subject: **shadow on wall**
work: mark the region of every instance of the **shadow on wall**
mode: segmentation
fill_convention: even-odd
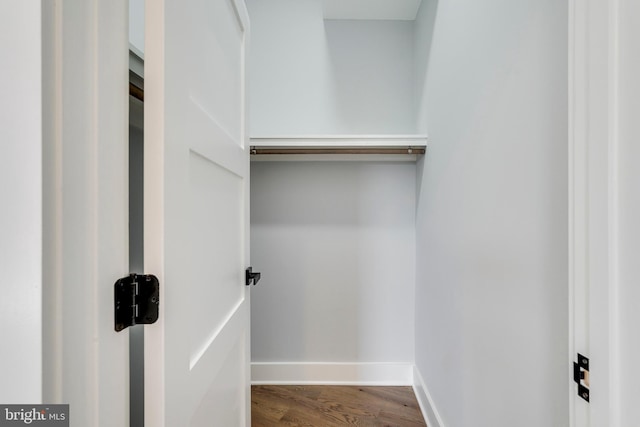
[[[251,262],[264,273],[261,283],[252,290],[252,358],[255,362],[411,362],[413,357],[413,347],[414,223],[415,165],[410,163],[340,162],[257,162],[252,165],[251,198]]]
[[[414,21],[413,42],[413,55],[414,67],[412,79],[414,84],[413,93],[413,111],[415,123],[414,125],[418,133],[423,134],[428,134],[426,108],[426,99],[423,95],[426,91],[427,77],[429,70],[429,61],[433,44],[434,32],[439,2],[439,0],[423,0],[419,12],[422,18]],[[421,173],[418,177],[418,194],[421,180]]]
[[[413,174],[414,167],[411,163],[399,162],[339,162],[260,162],[252,163],[252,172],[257,178],[251,182],[251,196],[252,204],[251,219],[252,225],[317,226],[362,226],[393,227],[413,221],[413,195],[406,192],[407,183],[403,181]],[[388,203],[384,198],[392,194],[394,203]]]

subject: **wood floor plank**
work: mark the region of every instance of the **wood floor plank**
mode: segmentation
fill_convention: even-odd
[[[410,427],[417,427],[426,425],[421,415],[418,420],[418,418],[414,416],[405,417],[396,413],[388,413],[384,411],[381,411],[376,420],[378,422],[377,426]]]
[[[268,422],[271,423],[266,425],[273,425],[280,421],[289,409],[289,405],[284,405],[275,399],[256,398],[252,397],[251,404],[252,402],[252,419],[258,419],[262,420],[260,424],[256,425],[264,425]],[[255,425],[252,421],[253,426]]]
[[[252,427],[289,426],[319,427],[364,426],[379,427],[384,426],[403,427],[426,426],[413,391],[411,387],[306,386],[262,385],[252,387]]]

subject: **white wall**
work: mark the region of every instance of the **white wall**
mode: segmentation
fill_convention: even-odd
[[[144,39],[145,7],[144,0],[129,0],[129,37],[130,49],[132,46],[135,53],[144,56],[144,45],[145,37]]]
[[[412,21],[324,21],[321,0],[247,0],[252,28],[250,67],[251,99],[250,116],[251,134],[255,136],[293,134],[397,134],[414,133],[415,127],[412,119]]]
[[[414,313],[413,308],[415,259],[414,230],[415,198],[415,165],[410,163],[352,162],[253,162],[251,173],[251,258],[254,269],[263,273],[262,281],[252,289],[252,362],[316,363],[337,362],[413,362]]]
[[[0,197],[2,203],[0,210],[0,310],[2,350],[0,354],[0,402],[4,404],[15,403],[40,403],[42,399],[42,170],[42,81],[41,8],[40,1],[13,0],[0,3],[0,54],[3,62],[0,68]]]
[[[412,83],[413,71],[413,21],[370,21],[326,20],[325,25],[326,40],[330,64],[331,94],[333,101],[332,112],[335,116],[334,133],[414,133],[415,125],[412,116],[413,107],[412,103],[413,91]]]
[[[449,427],[478,426],[568,426],[567,193],[567,3],[555,0],[471,0],[439,1],[424,1],[416,23],[416,85],[422,96],[415,101],[420,132],[429,131],[430,147],[419,167],[419,197],[417,215],[416,364],[444,424]]]

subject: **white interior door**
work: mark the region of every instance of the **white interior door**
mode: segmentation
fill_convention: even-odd
[[[160,320],[145,330],[145,419],[147,427],[204,426],[242,426],[250,423],[249,296],[245,289],[244,273],[248,263],[248,170],[249,162],[245,114],[245,46],[248,35],[248,16],[243,0],[151,0],[146,2],[145,57],[145,270],[160,278]]]

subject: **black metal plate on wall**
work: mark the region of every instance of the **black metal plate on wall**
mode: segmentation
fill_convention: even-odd
[[[152,275],[142,275],[132,274],[127,277],[117,280],[114,285],[114,327],[115,331],[119,332],[130,326],[138,324],[151,324],[157,321],[159,313],[159,282],[156,276]]]
[[[578,362],[573,362],[573,380],[577,383],[578,389],[578,395],[583,399],[589,403],[590,397],[590,390],[584,385],[582,383],[589,371],[589,359],[579,353],[577,355]]]
[[[589,359],[579,353],[577,353],[578,364],[580,367],[586,371],[589,371]]]
[[[578,395],[586,401],[589,402],[590,394],[590,392],[588,388],[581,384],[579,384],[578,387]]]

